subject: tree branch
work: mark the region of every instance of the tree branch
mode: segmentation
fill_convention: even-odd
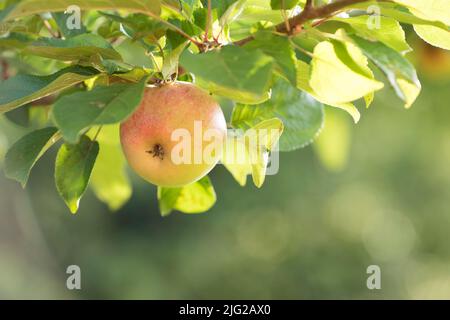
[[[308,0],[303,11],[299,14],[289,19],[287,24],[283,22],[275,26],[276,31],[280,33],[289,33],[288,28],[291,30],[296,30],[298,27],[311,20],[323,18],[326,18],[336,13],[346,7],[355,4],[370,1],[368,0],[338,0],[329,4],[318,7],[313,7],[312,1]],[[253,35],[248,37],[234,42],[235,45],[242,46],[254,39]]]

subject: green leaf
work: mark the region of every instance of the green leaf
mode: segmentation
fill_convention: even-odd
[[[224,150],[222,154],[222,158],[221,162],[225,167],[232,175],[237,182],[242,186],[246,186],[247,176],[252,173],[252,167],[248,150],[248,146],[245,142],[245,136],[236,135],[228,134],[226,142],[224,146]]]
[[[254,31],[255,24],[265,23],[267,22],[271,24],[277,24],[283,22],[283,18],[279,10],[271,10],[270,2],[265,0],[253,0],[247,2],[239,16],[230,26],[230,32],[232,40],[238,40],[248,36]]]
[[[35,40],[35,37],[31,36],[32,35],[18,33],[14,32],[10,32],[8,36],[6,37],[2,36],[0,39],[0,48],[11,49],[23,49],[30,43]],[[0,31],[0,37],[2,34]]]
[[[217,15],[220,19],[225,12],[239,0],[211,0],[211,7],[212,9],[217,11]],[[200,1],[202,2],[204,8],[207,8],[208,4],[208,0],[204,0]]]
[[[163,217],[169,215],[172,211],[181,193],[182,188],[174,188],[158,187],[157,191],[157,195],[158,199],[160,212]]]
[[[245,136],[249,138],[250,140],[255,139],[256,143],[256,147],[253,147],[251,143],[248,147],[249,156],[252,168],[252,178],[254,183],[257,188],[261,188],[265,180],[267,167],[269,158],[269,153],[277,144],[283,132],[284,128],[283,122],[277,118],[274,118],[265,120],[257,124],[245,133]]]
[[[111,210],[118,210],[131,198],[132,190],[130,182],[126,172],[126,161],[120,146],[119,131],[119,124],[103,126],[96,139],[101,147],[92,173],[90,184],[96,196],[102,201],[106,203]],[[96,130],[92,130],[91,138],[95,135]]]
[[[59,71],[53,75],[45,76],[26,75],[20,74],[0,83],[0,113],[6,112],[31,102],[58,92],[62,90],[82,82],[95,76],[97,72],[91,68],[69,67]]]
[[[358,16],[346,18],[333,18],[333,20],[342,22],[350,25],[358,35],[369,40],[382,42],[388,46],[400,52],[406,52],[411,51],[411,48],[405,40],[405,34],[399,22],[394,19],[388,17],[380,16],[371,17],[366,15]],[[371,19],[377,19],[380,26],[380,28],[371,25]]]
[[[120,83],[109,86],[99,86],[90,91],[83,91],[64,96],[55,103],[52,113],[55,124],[59,127],[65,140],[71,143],[75,143],[78,139],[79,135],[81,131],[94,125],[113,124],[121,121],[128,117],[136,108],[139,104],[142,98],[147,78],[146,76],[139,83],[131,84]]]
[[[234,2],[220,15],[219,23],[221,27],[226,26],[234,21],[242,12],[247,4],[247,0],[238,0]]]
[[[148,55],[148,51],[141,45],[137,42],[133,41],[130,39],[126,39],[114,48],[122,55],[123,61],[129,65],[135,66],[148,69],[159,69],[159,63],[157,64],[153,63],[152,59]]]
[[[447,26],[446,28],[438,29],[439,26],[421,25],[414,25],[414,29],[421,38],[432,45],[445,49],[450,50],[450,31],[448,27],[450,23],[450,2],[446,0],[395,0],[395,2],[399,3],[408,8],[416,16],[422,19],[441,22]]]
[[[449,29],[446,24],[440,21],[433,19],[421,18],[413,14],[408,10],[407,6],[403,7],[395,3],[375,1],[371,0],[373,1],[369,1],[349,6],[349,8],[362,10],[365,11],[371,6],[375,6],[381,10],[380,15],[392,18],[396,20],[401,23],[411,24],[418,25],[430,25],[447,30]]]
[[[179,64],[179,58],[184,49],[186,48],[187,42],[184,42],[176,48],[172,50],[164,57],[163,64],[161,72],[163,76],[164,79],[169,79],[170,76],[177,72]]]
[[[209,210],[213,206],[216,201],[216,194],[212,184],[208,176],[206,176],[196,182],[179,188],[174,188],[158,187],[158,198],[161,214],[162,216],[166,216],[173,210],[177,210],[184,213],[194,214],[195,213],[201,213]]]
[[[92,34],[83,34],[67,39],[44,38],[32,43],[26,47],[25,52],[35,55],[48,58],[66,61],[85,61],[93,56],[98,55],[104,59],[120,60],[122,59],[119,53],[112,48],[108,41],[98,35]]]
[[[297,5],[299,1],[300,0],[270,0],[271,8],[275,10],[284,9],[291,9]]]
[[[5,172],[7,177],[16,180],[21,183],[22,187],[25,187],[32,168],[41,156],[58,140],[57,129],[53,127],[41,129],[32,132],[24,136],[11,146],[5,157]]]
[[[80,7],[81,10],[125,10],[131,12],[137,12],[154,15],[159,15],[161,10],[160,1],[158,0],[135,0],[131,1],[127,0],[76,0],[60,0],[56,1],[50,0],[24,0],[7,8],[8,12],[3,16],[1,17],[3,21],[7,21],[30,15],[51,12],[63,12],[70,6],[74,5]]]
[[[73,145],[65,143],[60,148],[57,155],[55,167],[55,179],[57,190],[65,202],[72,213],[76,213],[79,207],[79,202],[87,187],[95,161],[99,151],[99,145],[97,141],[92,141],[86,136],[82,136],[78,144]]]
[[[117,78],[126,80],[130,82],[135,82],[135,83],[140,81],[145,77],[149,76],[150,74],[151,73],[147,70],[142,68],[133,68],[132,70],[122,73],[116,73],[112,75],[113,78]]]
[[[161,38],[165,33],[168,27],[160,21],[153,19],[146,15],[138,13],[134,14],[130,14],[124,17],[114,14],[104,12],[100,12],[100,14],[106,17],[111,21],[114,21],[120,23],[120,31],[127,36],[135,40],[139,39],[144,38],[150,42],[154,42]]]
[[[227,139],[222,156],[222,162],[227,169],[242,187],[246,184],[247,175],[251,174],[256,187],[260,188],[265,180],[266,170],[268,164],[269,154],[277,145],[279,139],[283,132],[284,126],[282,121],[276,117],[271,119],[263,120],[247,130],[242,135],[240,131],[228,133]]]
[[[245,45],[245,48],[252,49],[260,49],[265,54],[274,58],[275,66],[278,72],[295,86],[296,82],[296,58],[295,53],[288,38],[284,36],[275,35],[271,32],[263,31],[264,32],[259,32],[254,35],[254,40]]]
[[[229,45],[224,47],[219,51],[211,51],[201,54],[193,54],[186,50],[181,56],[180,62],[188,71],[193,73],[196,77],[196,82],[202,87],[214,94],[227,97],[238,102],[252,104],[263,102],[269,97],[269,87],[272,73],[273,63],[273,59],[265,55],[260,50],[254,50],[250,51],[236,46]]]
[[[360,114],[357,108],[351,102],[345,103],[334,103],[326,99],[326,97],[319,97],[314,91],[310,85],[309,81],[310,81],[311,68],[310,65],[298,59],[297,64],[297,88],[308,93],[318,101],[324,104],[341,109],[345,111],[352,116],[355,123],[359,122]]]
[[[419,25],[414,25],[414,30],[423,40],[432,45],[446,50],[450,50],[450,32],[448,29],[447,31],[433,26]]]
[[[410,107],[417,97],[421,89],[421,86],[414,67],[406,58],[396,51],[381,43],[368,41],[357,36],[350,36],[351,38],[364,52],[386,75],[389,81],[394,88],[397,94],[405,103],[405,107]]]
[[[420,18],[432,21],[440,21],[446,24],[446,25],[450,25],[450,2],[446,0],[394,0],[394,2],[398,3],[410,9],[413,14]]]
[[[323,112],[323,105],[308,94],[293,87],[283,80],[278,80],[273,86],[271,99],[262,104],[253,106],[245,105],[238,105],[234,108],[232,116],[232,125],[238,128],[247,129],[255,125],[261,121],[276,117],[282,120],[285,128],[284,133],[280,140],[280,145],[279,147],[281,151],[291,151],[305,146],[311,143],[322,127],[324,115]]]
[[[314,50],[314,54],[311,65],[312,66],[310,84],[316,95],[324,100],[339,104],[349,102],[356,100],[383,88],[384,84],[373,79],[373,74],[360,66],[367,66],[367,59],[357,47],[350,43],[346,43],[342,46],[333,45],[333,43],[328,41],[323,41],[316,46]]]

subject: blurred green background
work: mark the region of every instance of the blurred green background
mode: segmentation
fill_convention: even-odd
[[[328,112],[326,131],[329,139],[318,144],[318,148],[309,147],[295,152],[281,154],[279,174],[269,177],[261,190],[250,185],[241,189],[222,165],[213,170],[212,177],[219,201],[211,211],[198,215],[173,214],[164,219],[159,215],[154,187],[133,176],[134,197],[118,212],[112,213],[89,192],[83,197],[79,214],[71,215],[57,194],[53,180],[53,164],[56,147],[46,154],[33,170],[27,189],[23,191],[19,184],[0,175],[0,298],[15,298],[190,299],[384,299],[450,298],[450,107],[450,77],[439,76],[441,63],[433,55],[418,61],[422,66],[421,78],[424,89],[416,104],[409,110],[404,110],[389,88],[377,95],[374,105],[369,110],[362,110],[361,122],[346,129],[351,120],[344,112]],[[0,134],[0,153],[24,133],[24,129],[2,119]],[[66,287],[66,267],[73,264],[80,265],[82,274],[82,291],[69,291]],[[382,274],[382,290],[369,290],[366,286],[366,267],[379,264]],[[320,145],[331,145],[329,154],[320,153]],[[331,140],[333,123],[337,124],[335,143]]]

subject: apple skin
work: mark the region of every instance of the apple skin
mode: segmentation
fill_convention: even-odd
[[[190,83],[184,82],[173,82],[159,86],[147,87],[144,92],[143,99],[134,113],[125,121],[120,126],[121,145],[128,162],[134,171],[147,181],[158,186],[169,187],[178,187],[192,183],[200,179],[210,172],[220,159],[222,147],[218,148],[217,152],[213,153],[212,161],[207,161],[183,163],[172,162],[172,149],[180,142],[172,139],[172,133],[177,129],[184,129],[188,131],[192,138],[190,159],[194,160],[194,152],[202,152],[211,141],[206,142],[201,136],[200,142],[194,138],[195,120],[199,129],[200,123],[203,134],[208,128],[216,131],[219,142],[222,146],[226,138],[227,125],[224,115],[218,103],[205,91]]]

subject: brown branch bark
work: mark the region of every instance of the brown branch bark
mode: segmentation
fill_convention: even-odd
[[[279,24],[275,26],[276,31],[280,33],[288,33],[288,28],[291,30],[296,30],[300,26],[311,20],[323,18],[326,18],[351,5],[355,4],[370,1],[368,0],[338,0],[329,4],[318,7],[314,7],[312,4],[312,1],[307,1],[304,10],[299,14],[293,17],[288,20],[288,27],[285,22]],[[235,45],[242,46],[254,39],[253,35],[248,37],[234,42]]]

